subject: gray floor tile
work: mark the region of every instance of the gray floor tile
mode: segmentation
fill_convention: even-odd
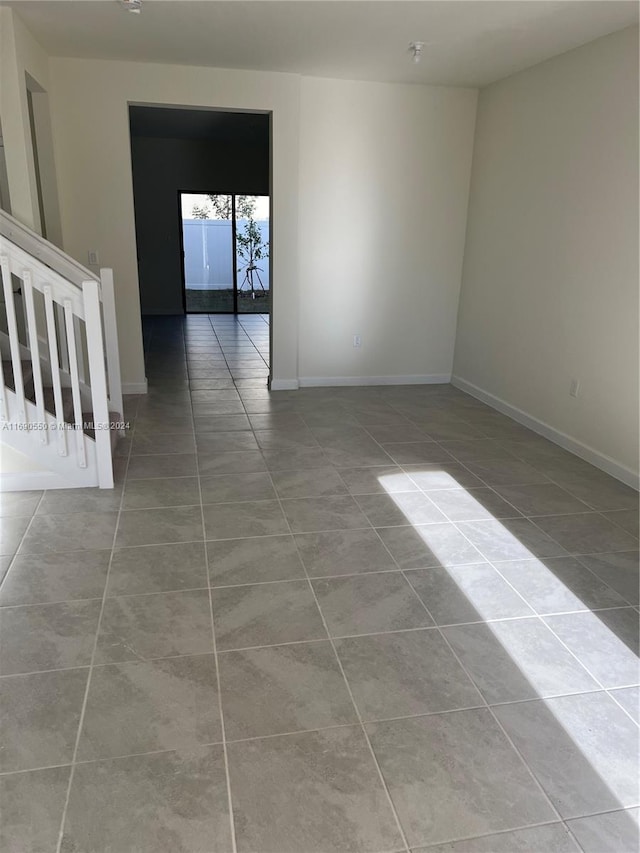
[[[460,565],[477,563],[482,560],[482,555],[452,523],[382,528],[377,531],[386,546],[400,567],[404,569],[434,567],[445,565]]]
[[[107,592],[108,596],[126,595],[173,591],[203,588],[207,586],[205,548],[203,542],[190,542],[177,544],[140,546],[131,548],[115,548],[112,559]]]
[[[212,402],[193,402],[192,407],[194,418],[214,415],[214,416],[230,414],[244,414],[246,409],[240,399],[230,399],[226,400],[219,400]]]
[[[443,625],[533,615],[533,611],[511,587],[503,580],[495,569],[486,562],[474,565],[407,570],[406,577],[428,609],[436,624]]]
[[[338,472],[332,467],[297,471],[274,471],[272,475],[276,490],[280,498],[321,497],[340,495],[347,495],[347,489]]]
[[[482,706],[482,698],[460,666],[437,630],[426,629],[373,635],[337,640],[336,647],[356,703],[364,720],[377,720]]]
[[[639,612],[632,608],[623,608],[546,617],[545,621],[591,673],[606,687],[626,686],[640,683],[638,631]]]
[[[149,434],[159,432],[177,435],[189,435],[193,433],[193,420],[191,415],[184,413],[172,416],[159,416],[151,414],[141,414],[137,417],[135,422],[136,434]],[[176,443],[179,444],[180,439],[176,439]]]
[[[507,449],[502,442],[491,439],[472,439],[468,440],[444,440],[440,441],[440,445],[456,459],[462,462],[474,462],[486,460],[507,459],[512,458],[512,454]]]
[[[221,432],[211,433],[198,433],[196,439],[198,453],[204,452],[215,453],[251,451],[258,451],[258,445],[252,432],[244,431],[231,431],[226,433]]]
[[[37,510],[37,515],[45,515],[68,514],[79,512],[116,512],[120,507],[122,486],[117,486],[113,489],[103,490],[94,488],[58,489],[45,492]]]
[[[106,600],[99,633],[95,659],[95,663],[107,663],[213,652],[211,619],[208,590],[191,591],[125,596]]]
[[[295,540],[308,574],[312,577],[335,576],[356,573],[373,572],[396,568],[395,563],[375,531],[369,528],[352,530],[334,531],[296,535]]]
[[[349,493],[353,495],[382,494],[416,491],[418,487],[406,473],[398,466],[378,466],[376,467],[344,468],[339,469],[339,474]]]
[[[2,805],[2,820],[0,824],[0,848],[6,853],[42,853],[55,850],[67,791],[70,767],[57,767],[0,776],[0,801]]]
[[[505,458],[473,462],[469,461],[465,464],[471,471],[488,484],[496,487],[503,486],[548,483],[548,478],[534,467],[519,459],[511,459]]]
[[[615,689],[608,691],[615,699],[640,726],[640,687],[628,687],[624,688]]]
[[[594,690],[599,686],[540,620],[535,618],[494,622],[489,625],[476,624],[444,628],[444,634],[477,686],[490,704],[536,698],[542,696],[559,695]]]
[[[324,853],[341,853],[345,850],[356,850],[369,853],[402,849],[402,843],[384,790],[360,727],[349,727],[229,744],[228,751],[238,853],[253,851],[277,851],[281,853],[297,853],[315,850]]]
[[[450,521],[470,521],[484,519],[512,518],[519,516],[520,512],[489,488],[479,488],[475,489],[451,489],[435,491],[429,496]]]
[[[198,468],[201,476],[210,475],[263,472],[267,470],[263,456],[259,451],[233,452],[220,453],[213,451],[202,451],[197,454]]]
[[[640,514],[635,508],[628,510],[620,510],[603,513],[609,520],[621,527],[636,538],[640,538]]]
[[[367,431],[374,440],[382,444],[389,443],[422,441],[431,439],[431,436],[426,434],[425,430],[407,421],[391,424],[371,425],[367,426]]]
[[[94,600],[12,607],[6,607],[0,610],[0,675],[7,675],[90,665],[101,606],[101,600]]]
[[[141,455],[174,454],[193,454],[195,451],[195,441],[193,435],[187,434],[182,434],[178,440],[175,435],[157,432],[138,434],[136,433],[133,439],[131,453],[132,457],[136,457]],[[189,405],[187,401],[185,408]]]
[[[275,500],[277,496],[273,487],[270,475],[266,473],[236,473],[231,474],[202,477],[200,481],[202,493],[202,504],[228,503],[233,502]]]
[[[222,736],[219,716],[214,655],[209,654],[149,661],[137,661],[97,667],[93,669],[78,754],[79,761],[171,749],[192,749],[198,745],[220,741]]]
[[[583,816],[598,811],[636,805],[638,801],[638,728],[606,693],[592,693],[499,706],[494,709],[500,721],[531,768],[563,818]]]
[[[582,554],[589,554],[637,549],[637,540],[621,528],[597,513],[587,513],[578,515],[562,515],[537,518],[536,523],[550,536],[564,547],[569,553]]]
[[[293,533],[301,533],[334,530],[339,530],[368,527],[369,523],[351,496],[337,496],[335,497],[290,499],[282,501],[282,507]]]
[[[191,390],[212,390],[235,389],[235,385],[231,377],[231,373],[227,373],[225,378],[216,378],[212,377],[206,378],[198,378],[190,379],[189,385]]]
[[[203,509],[206,539],[210,540],[265,536],[289,533],[289,528],[279,503],[274,500],[265,500],[236,503],[205,505]]]
[[[197,477],[174,477],[143,480],[134,480],[127,482],[124,493],[123,510],[164,507],[191,506],[201,503]]]
[[[280,583],[212,589],[212,596],[217,649],[234,649],[326,638],[326,633],[311,589],[306,581],[290,581]]]
[[[457,524],[459,528],[487,559],[493,562],[509,560],[528,559],[532,557],[544,557],[565,556],[567,552],[564,548],[527,519],[505,519],[489,521],[463,522]],[[567,516],[568,519],[576,516]]]
[[[555,823],[509,831],[492,835],[433,846],[426,848],[414,848],[411,853],[579,853],[580,849],[572,838],[563,823]]]
[[[5,772],[44,767],[50,765],[69,764],[72,758],[88,673],[88,669],[82,668],[25,675],[7,676],[0,679],[0,717],[3,721],[0,733],[0,771]]]
[[[625,600],[609,586],[588,570],[576,558],[557,558],[537,559],[499,563],[499,571],[539,614],[557,613],[589,609],[624,606]]]
[[[90,513],[77,512],[72,514],[34,516],[20,547],[20,554],[48,553],[59,551],[87,550],[112,548],[113,540],[118,514],[114,512]],[[15,521],[22,519],[11,519]]]
[[[543,483],[512,486],[497,486],[496,489],[503,498],[511,503],[526,516],[536,516],[553,515],[588,512],[589,508],[583,503],[560,487],[552,483]]]
[[[628,552],[606,553],[583,556],[579,558],[582,563],[626,599],[629,604],[640,604],[640,556],[637,550]]]
[[[194,428],[196,433],[219,432],[229,432],[239,430],[249,430],[251,426],[247,415],[225,415],[221,416],[209,416],[199,417],[194,419]]]
[[[13,491],[0,492],[0,518],[17,517],[29,517],[33,515],[37,509],[44,493],[45,492],[39,491],[17,492]]]
[[[0,585],[2,584],[14,558],[9,555],[0,555]],[[0,596],[2,590],[0,586]],[[1,597],[0,602],[1,604]]]
[[[521,760],[487,710],[479,709],[379,723],[370,723],[366,727],[391,796],[410,845],[416,847],[484,833],[490,833],[554,819],[555,815],[528,772]]]
[[[345,636],[432,626],[433,622],[401,573],[396,571],[313,580],[312,584],[331,636]]]
[[[412,524],[426,524],[447,521],[446,517],[442,513],[426,495],[420,492],[367,495],[356,497],[356,501],[374,527],[381,527]]]
[[[64,831],[61,853],[75,853],[79,851],[135,851],[139,853],[191,853],[195,851],[229,851],[232,847],[223,752],[221,746],[210,746],[197,752],[136,756],[81,765],[76,768]]]
[[[296,579],[305,578],[305,573],[293,537],[289,535],[214,541],[207,543],[210,586],[224,586]]]
[[[226,652],[219,656],[220,679],[227,740],[278,734],[357,723],[357,718],[339,666],[330,642],[312,642]]]
[[[203,536],[202,518],[200,505],[187,507],[179,507],[132,510],[123,511],[120,515],[116,540],[116,547],[120,547],[175,543],[202,540]]]
[[[640,846],[640,810],[636,808],[589,816],[568,821],[568,826],[577,839],[584,853],[636,853]]]
[[[267,467],[269,471],[306,470],[320,468],[326,468],[330,461],[321,448],[301,448],[284,451],[278,450],[264,450],[263,455]]]
[[[127,479],[151,479],[171,477],[188,477],[196,475],[196,455],[192,453],[173,453],[173,454],[138,456],[130,458],[127,473]],[[174,436],[174,444],[177,441]]]
[[[423,463],[444,463],[457,461],[444,448],[444,446],[432,441],[422,441],[418,442],[396,443],[384,443],[383,448],[393,461],[401,465]]]
[[[266,450],[284,451],[305,448],[318,448],[318,442],[309,428],[305,426],[299,427],[279,427],[264,430],[254,429],[255,437],[261,449]]]
[[[631,509],[638,513],[638,492],[593,467],[589,467],[585,474],[581,476],[575,476],[570,473],[565,475],[557,471],[551,473],[552,478],[557,481],[569,492],[596,510],[607,511],[622,509]]]
[[[458,463],[452,461],[447,463],[405,465],[404,467],[413,482],[417,484],[419,488],[427,493],[440,490],[483,487],[483,482],[465,467]]]
[[[0,591],[0,605],[33,604],[78,599],[101,598],[103,594],[111,552],[107,550],[93,551],[88,550],[80,552],[28,555],[16,557]]]

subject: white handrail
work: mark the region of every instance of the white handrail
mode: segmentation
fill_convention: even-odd
[[[35,232],[4,211],[0,209],[0,234],[46,265],[81,289],[83,281],[90,279],[97,279],[96,275],[52,243]]]
[[[69,480],[69,485],[98,485],[102,488],[113,487],[112,435],[110,428],[111,411],[121,415],[123,408],[112,270],[102,268],[100,280],[59,250],[0,211],[0,257],[14,389],[6,388],[4,374],[0,371],[2,416],[8,423],[23,423],[25,428],[8,433],[12,444],[22,452],[31,452],[42,462],[46,458],[55,472]],[[12,277],[21,281],[27,336],[27,347],[20,342]],[[85,412],[90,406],[93,416],[93,436],[84,433]],[[28,373],[23,376],[21,359],[31,358],[33,387]],[[47,403],[43,381],[44,375],[53,395],[53,407]],[[57,441],[49,442],[47,433],[56,430]],[[53,419],[47,406],[55,411]]]

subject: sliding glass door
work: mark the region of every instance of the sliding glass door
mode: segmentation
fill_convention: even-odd
[[[269,253],[270,247],[269,197],[232,194],[180,193],[185,311],[189,313],[270,313],[270,300]]]

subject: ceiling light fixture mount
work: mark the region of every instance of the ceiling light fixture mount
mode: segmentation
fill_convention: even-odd
[[[412,58],[414,63],[419,63],[422,57],[422,53],[425,46],[425,42],[419,41],[414,41],[409,43],[409,50],[412,54]]]
[[[123,8],[132,13],[136,14],[140,14],[142,6],[142,0],[119,0]]]

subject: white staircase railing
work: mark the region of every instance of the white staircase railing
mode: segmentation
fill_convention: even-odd
[[[1,441],[33,459],[49,474],[48,487],[98,486],[102,488],[113,488],[113,423],[122,420],[123,409],[112,270],[102,268],[99,278],[60,250],[4,212],[0,211],[0,264],[6,319],[6,332],[0,333],[0,347],[7,372],[0,366],[0,391]]]

